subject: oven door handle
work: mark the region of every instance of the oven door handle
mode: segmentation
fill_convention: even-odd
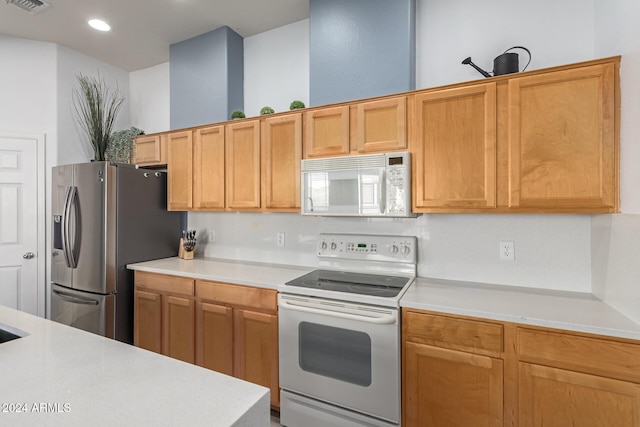
[[[397,322],[396,316],[392,314],[378,313],[377,317],[365,316],[358,314],[347,313],[326,309],[319,309],[291,303],[291,302],[281,299],[279,302],[279,307],[295,311],[332,317],[358,321],[376,324],[393,324]]]

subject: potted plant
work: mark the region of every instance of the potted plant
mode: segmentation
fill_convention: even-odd
[[[114,122],[124,101],[117,88],[112,90],[100,76],[96,77],[88,76],[81,73],[76,76],[80,88],[73,89],[73,103],[79,124],[88,136],[94,151],[95,160],[100,161],[105,160],[105,155]]]
[[[260,111],[260,115],[272,114],[275,112],[274,109],[268,106],[264,106]]]
[[[246,117],[243,111],[241,110],[234,110],[231,114],[230,118],[233,119],[239,119],[244,118]]]
[[[299,100],[295,100],[291,102],[290,106],[290,110],[299,109],[305,108],[305,104],[301,101]]]

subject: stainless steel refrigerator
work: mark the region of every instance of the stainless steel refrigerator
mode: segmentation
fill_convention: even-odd
[[[139,169],[131,165],[112,164],[107,161],[55,166],[52,171],[52,210],[51,319],[64,324],[129,343],[133,342],[133,272],[126,268],[127,264],[177,255],[181,224],[181,213],[166,210],[167,189],[166,172]]]

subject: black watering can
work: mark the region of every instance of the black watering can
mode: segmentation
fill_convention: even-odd
[[[526,66],[522,70],[524,72],[531,61],[531,53],[527,48],[520,46],[515,46],[505,50],[505,52],[494,59],[494,63],[493,76],[497,76],[507,74],[519,72],[519,62],[518,53],[508,52],[513,49],[521,49],[527,52],[529,59]],[[462,64],[470,65],[485,77],[492,77],[491,74],[482,69],[472,62],[470,56],[462,61]]]

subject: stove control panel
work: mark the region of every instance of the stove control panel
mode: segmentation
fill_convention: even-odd
[[[390,261],[399,262],[416,263],[417,255],[417,238],[413,236],[366,235],[358,234],[323,234],[318,235],[317,252],[318,257],[358,260]]]

